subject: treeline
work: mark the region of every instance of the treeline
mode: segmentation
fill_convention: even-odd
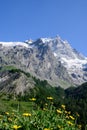
[[[78,119],[77,118],[77,122],[82,124],[82,129],[85,130],[85,126],[87,125],[87,83],[85,83],[79,86],[80,87],[75,88],[71,87],[73,88],[69,88],[65,90],[65,96],[66,94],[65,98],[65,102],[68,110],[69,110],[74,113],[78,113],[80,115]]]

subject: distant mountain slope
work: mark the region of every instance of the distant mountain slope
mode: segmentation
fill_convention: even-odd
[[[29,90],[34,88],[35,86],[35,82],[32,77],[31,77],[29,73],[28,74],[23,72],[24,71],[22,71],[11,66],[3,66],[5,67],[1,67],[0,70],[0,92],[2,92],[10,94],[15,94],[13,93],[20,94],[18,93],[25,94],[23,93]]]
[[[20,100],[29,101],[29,97],[37,97],[39,101],[40,100],[42,99],[43,103],[44,101],[47,97],[47,96],[51,96],[55,98],[55,99],[59,99],[58,102],[60,99],[61,98],[62,99],[63,94],[60,92],[64,91],[62,88],[58,87],[56,88],[51,86],[46,80],[42,80],[38,79],[37,78],[30,75],[30,73],[27,73],[23,71],[12,66],[2,66],[4,67],[0,67],[0,94],[2,98],[4,94],[5,96],[6,94],[6,98],[8,94],[9,96],[10,94],[11,98],[14,98],[14,96],[18,98],[19,99],[20,97]]]
[[[54,86],[61,86],[65,88],[66,88],[72,85],[77,85],[83,83],[87,81],[87,58],[82,55],[79,53],[74,49],[73,49],[67,41],[63,41],[60,37],[56,37],[54,38],[42,38],[35,40],[37,41],[28,40],[24,42],[0,42],[0,65],[11,65],[15,66],[20,69],[26,72],[29,72],[34,76],[43,80],[47,80],[48,82]]]

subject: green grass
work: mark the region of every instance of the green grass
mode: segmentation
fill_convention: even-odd
[[[80,130],[81,126],[76,124],[76,120],[74,116],[69,113],[71,112],[66,111],[65,105],[63,105],[59,108],[54,107],[53,104],[53,100],[55,100],[51,97],[46,98],[46,100],[47,100],[45,104],[43,104],[44,108],[42,109],[35,103],[37,99],[33,98],[28,102],[9,100],[11,101],[6,101],[0,100],[0,113],[1,111],[0,118],[0,129],[5,130],[18,130],[16,129],[25,130]]]
[[[2,67],[1,67],[0,71],[11,70],[16,70],[17,68],[13,66],[6,65]]]
[[[23,112],[27,111],[27,112],[32,109],[32,102],[27,102],[19,101],[21,102],[12,100],[8,101],[4,100],[0,100],[0,112],[4,112],[8,111],[12,112],[13,110],[17,110],[21,112]]]

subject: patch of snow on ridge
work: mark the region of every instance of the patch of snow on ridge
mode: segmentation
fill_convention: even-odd
[[[0,42],[1,45],[6,47],[13,46],[23,46],[27,48],[29,47],[29,45],[23,42]]]
[[[67,69],[69,69],[73,68],[74,70],[74,68],[81,69],[83,68],[83,65],[87,64],[87,59],[83,60],[77,59],[78,58],[72,59],[67,59],[63,57],[61,59],[63,64],[64,64]]]
[[[33,40],[29,39],[31,40],[29,40],[24,41],[30,44],[33,43]]]
[[[41,38],[41,39],[43,43],[49,42],[53,39],[49,38]]]
[[[56,54],[58,53],[53,52],[55,53],[53,53],[55,57],[59,56]]]

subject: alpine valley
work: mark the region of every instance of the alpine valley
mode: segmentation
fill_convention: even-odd
[[[56,87],[60,86],[64,88],[64,89],[69,87],[73,85],[74,86],[80,85],[81,84],[87,81],[87,57],[84,56],[71,47],[69,43],[68,42],[63,40],[58,36],[54,37],[56,38],[41,38],[34,41],[32,40],[27,40],[24,42],[0,42],[0,65],[1,67],[6,66],[13,66],[19,69],[25,71],[23,72],[28,72],[33,76],[40,79],[41,80],[47,80],[49,84]],[[7,79],[9,76],[5,74],[0,77],[0,83]]]
[[[75,115],[76,119],[75,123],[77,123],[79,127],[80,126],[81,126],[79,130],[85,130],[87,127],[87,57],[84,56],[80,53],[71,47],[71,46],[68,42],[63,40],[58,36],[54,38],[40,38],[36,40],[27,40],[24,42],[0,42],[0,112],[3,113],[7,111],[19,110],[23,112],[29,111],[30,107],[32,111],[31,103],[32,104],[30,100],[31,99],[35,100],[35,104],[33,106],[36,110],[35,106],[39,106],[40,107],[40,111],[36,111],[38,115],[38,117],[42,119],[43,117],[44,116],[40,116],[41,110],[43,110],[44,106],[47,102],[47,96],[49,99],[53,99],[53,101],[51,105],[55,106],[56,108],[61,107],[62,104],[65,104],[66,108],[66,110],[71,111],[71,115]],[[0,120],[2,125],[2,127],[0,125],[0,128],[5,128],[3,124],[5,121]],[[63,120],[62,118],[62,123],[64,120],[64,127],[60,127],[61,129],[66,127],[65,119]],[[55,118],[50,116],[48,117],[53,120],[53,124],[55,122]],[[70,129],[66,128],[67,130],[72,130],[73,128],[71,129],[72,125],[68,124],[69,128]],[[36,129],[35,130],[37,129],[35,122],[31,122],[31,124],[35,124]],[[76,113],[80,115],[76,118]],[[5,125],[6,129],[11,130],[9,129]],[[47,116],[48,111],[47,109],[46,118]],[[54,115],[51,108],[51,112]],[[45,126],[48,128],[49,125]],[[47,119],[48,125],[49,123]],[[58,128],[54,130],[58,130]],[[37,128],[40,130],[39,127]],[[50,124],[52,124],[51,121]],[[59,111],[61,110],[60,108]],[[25,125],[24,128],[25,130]]]

